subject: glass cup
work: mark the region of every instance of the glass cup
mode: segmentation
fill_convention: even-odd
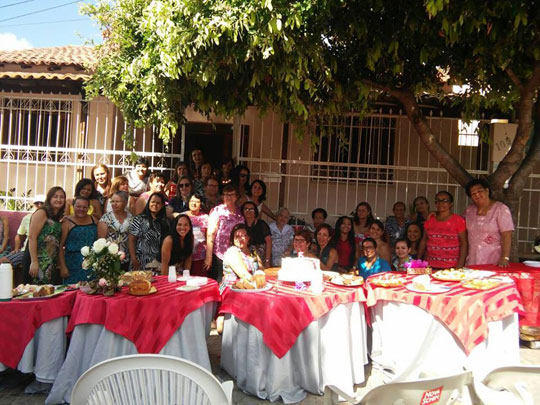
[[[183,269],[182,275],[184,279],[186,279],[190,278],[190,271],[189,269],[185,269],[184,271]]]

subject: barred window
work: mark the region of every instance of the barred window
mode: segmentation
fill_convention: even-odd
[[[327,177],[335,181],[364,180],[372,180],[391,181],[393,177],[393,169],[388,167],[394,165],[394,144],[396,129],[396,118],[373,116],[362,118],[358,116],[350,116],[345,118],[345,123],[341,126],[317,126],[317,133],[319,144],[313,160],[321,163],[313,165],[312,176]]]

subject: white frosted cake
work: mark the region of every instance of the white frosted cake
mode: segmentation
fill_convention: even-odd
[[[320,260],[315,258],[283,258],[281,270],[278,273],[278,280],[289,282],[307,282],[312,280],[314,271],[320,271]]]

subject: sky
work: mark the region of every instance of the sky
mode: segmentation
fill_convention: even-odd
[[[0,50],[9,50],[70,45],[83,45],[92,40],[97,43],[101,43],[101,36],[95,23],[88,17],[79,14],[79,5],[83,3],[66,0],[0,0]]]

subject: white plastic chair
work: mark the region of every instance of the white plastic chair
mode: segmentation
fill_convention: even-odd
[[[497,405],[501,404],[508,405],[531,405],[535,404],[535,400],[540,401],[539,394],[530,392],[535,390],[540,391],[540,366],[536,365],[518,365],[516,366],[507,366],[494,369],[487,374],[481,382],[475,380],[474,385],[476,394],[483,404],[488,405]]]
[[[443,377],[424,379],[408,382],[400,382],[390,383],[375,387],[365,394],[361,399],[353,398],[338,388],[331,385],[325,387],[324,400],[324,405],[333,405],[338,403],[340,396],[352,404],[373,405],[378,405],[382,404],[389,405],[395,404],[404,405],[412,404],[416,405],[424,403],[429,404],[433,403],[440,405],[453,404],[461,395],[465,387],[472,383],[472,372],[463,372],[458,374]]]
[[[86,371],[78,380],[73,389],[71,397],[71,404],[78,405],[82,404],[101,405],[107,404],[144,405],[152,404],[159,405],[180,404],[199,405],[231,404],[232,397],[233,381],[228,381],[221,384],[212,374],[202,367],[192,362],[172,356],[153,354],[137,354],[110,359],[97,364]]]

